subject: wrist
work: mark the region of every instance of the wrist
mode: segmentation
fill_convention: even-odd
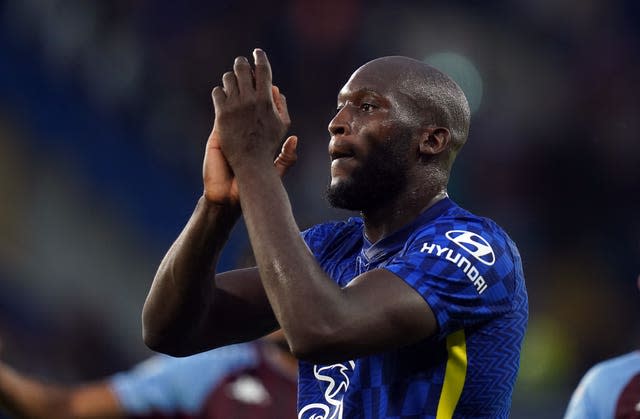
[[[269,155],[265,155],[264,157],[253,156],[249,158],[242,158],[233,165],[231,165],[234,175],[238,181],[242,181],[242,179],[268,176],[271,172],[276,173],[273,162],[273,157]]]
[[[228,202],[213,201],[208,199],[204,193],[198,200],[196,208],[206,214],[207,218],[228,218],[237,219],[241,214],[241,208],[238,202],[229,200]]]

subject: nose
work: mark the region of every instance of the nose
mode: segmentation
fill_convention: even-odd
[[[330,122],[328,126],[328,131],[332,136],[343,135],[347,135],[350,133],[350,129],[348,121],[347,110],[347,106],[345,106],[339,110],[332,120]]]

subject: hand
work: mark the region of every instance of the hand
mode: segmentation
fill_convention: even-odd
[[[205,198],[210,202],[223,205],[239,205],[239,197],[237,183],[230,167],[220,148],[219,134],[214,123],[214,127],[208,139],[205,154],[203,168],[204,192]],[[282,178],[287,170],[294,165],[297,160],[296,150],[298,138],[291,135],[283,144],[280,153],[273,164]],[[286,98],[282,95],[277,87],[273,85],[272,90],[273,100],[279,116],[287,126],[290,122],[286,107]]]
[[[275,95],[272,83],[271,68],[266,55],[261,49],[255,49],[253,54],[255,65],[254,71],[246,58],[240,56],[234,60],[233,72],[224,73],[222,80],[223,87],[217,86],[212,93],[215,110],[215,131],[220,149],[232,169],[240,164],[256,165],[269,163],[290,123],[286,102],[281,95]]]

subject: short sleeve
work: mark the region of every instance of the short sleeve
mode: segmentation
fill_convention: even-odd
[[[313,255],[317,258],[322,250],[327,237],[328,232],[328,228],[322,225],[317,225],[312,227],[301,232],[300,235],[303,240]]]
[[[499,316],[512,310],[516,271],[514,261],[512,244],[505,234],[483,228],[482,224],[458,226],[450,223],[432,225],[416,233],[409,240],[403,249],[385,268],[401,278],[424,298],[434,313],[438,322],[439,328],[438,336],[442,338],[462,328],[471,327]]]
[[[591,369],[582,379],[572,395],[569,404],[565,413],[564,419],[584,419],[597,418],[598,416],[596,410],[592,404],[592,401],[590,395],[590,387],[597,373],[596,369]]]
[[[258,363],[256,349],[249,344],[240,344],[221,348],[184,358],[175,358],[163,355],[155,356],[141,363],[129,371],[117,374],[111,378],[110,383],[124,410],[129,414],[142,415],[154,413],[161,413],[165,415],[191,414],[197,412],[218,383],[222,381],[226,375],[244,367],[249,367]]]
[[[333,260],[335,254],[346,254],[355,246],[361,247],[362,241],[362,220],[353,216],[346,221],[329,222],[316,225],[300,233],[303,240],[318,262],[322,265],[326,262]]]

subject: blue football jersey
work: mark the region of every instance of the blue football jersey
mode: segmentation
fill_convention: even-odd
[[[376,243],[370,244],[363,235],[363,221],[359,218],[318,225],[302,233],[303,238],[326,273],[342,287],[363,272],[378,268],[387,269],[402,279],[425,299],[435,315],[438,325],[437,333],[424,341],[402,348],[329,365],[316,365],[300,361],[298,396],[299,418],[505,418],[509,415],[512,393],[519,366],[520,352],[528,317],[528,302],[520,256],[514,244],[502,229],[490,220],[476,216],[458,206],[447,197],[425,211],[413,222]]]

